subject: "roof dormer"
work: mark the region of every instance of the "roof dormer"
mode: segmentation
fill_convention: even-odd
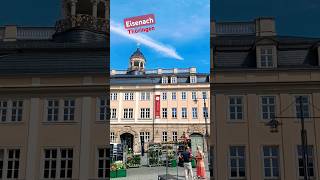
[[[270,38],[263,38],[256,43],[256,60],[257,68],[266,69],[272,68],[276,68],[278,63],[277,60],[277,43],[274,39]]]

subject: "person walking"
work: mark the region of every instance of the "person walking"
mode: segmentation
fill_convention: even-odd
[[[197,162],[196,167],[197,177],[200,179],[205,179],[206,177],[205,167],[204,162],[204,154],[201,149],[200,146],[197,146],[196,159],[196,164]]]
[[[184,168],[185,174],[185,180],[193,180],[193,174],[192,167],[191,163],[192,155],[190,151],[190,148],[187,146],[184,151],[184,152],[181,153],[181,154],[183,161]]]

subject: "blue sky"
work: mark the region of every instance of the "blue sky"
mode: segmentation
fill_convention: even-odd
[[[320,37],[320,25],[319,21],[320,15],[320,0],[212,0],[213,7],[211,7],[212,11],[211,16],[214,16],[215,20],[220,21],[245,21],[252,20],[256,17],[263,16],[270,16],[275,17],[276,21],[276,25],[277,31],[279,35],[303,36],[312,37]]]
[[[140,48],[147,60],[146,69],[161,68],[182,68],[197,67],[198,72],[209,72],[210,56],[209,46],[210,26],[209,22],[210,18],[210,4],[209,0],[135,0],[111,0],[111,26],[124,30],[123,21],[125,18],[153,13],[156,19],[155,30],[147,33],[139,33],[139,38],[144,38],[155,43],[161,47],[164,47],[172,51],[159,51],[160,48],[150,47],[144,43],[140,43]],[[138,41],[130,39],[126,36],[120,35],[111,28],[111,60],[111,69],[127,69],[130,55],[136,50]]]

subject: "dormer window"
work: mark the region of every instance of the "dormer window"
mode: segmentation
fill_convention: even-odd
[[[275,46],[268,46],[264,47],[261,47],[257,48],[257,55],[258,53],[257,60],[257,64],[258,68],[272,68],[276,67],[277,62],[276,59],[276,50]]]
[[[190,76],[190,83],[196,83],[197,81],[196,76]]]
[[[162,84],[167,84],[168,82],[168,77],[162,77]]]
[[[176,76],[172,76],[171,78],[171,82],[172,84],[176,84],[177,82],[177,77]]]

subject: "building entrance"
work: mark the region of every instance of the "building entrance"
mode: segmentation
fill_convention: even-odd
[[[132,134],[128,133],[123,133],[125,134],[120,135],[121,143],[122,144],[124,149],[129,149],[130,147],[133,151],[133,144],[134,136]]]

